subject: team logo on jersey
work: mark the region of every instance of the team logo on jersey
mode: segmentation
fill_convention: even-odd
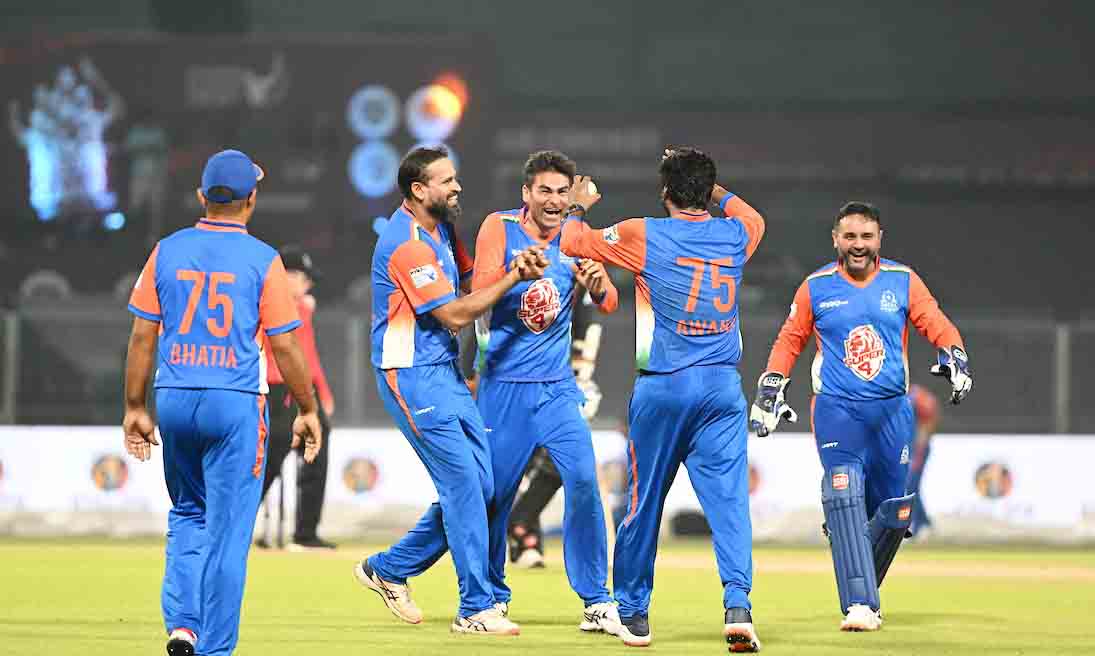
[[[881,294],[880,309],[885,312],[891,313],[895,313],[900,309],[896,295],[890,290],[886,290]]]
[[[615,225],[608,228],[603,229],[602,233],[604,241],[607,243],[614,244],[618,242],[620,238],[617,225],[616,227]]]
[[[561,307],[560,294],[552,278],[541,278],[532,283],[522,295],[518,316],[533,333],[540,334],[552,324],[559,314]]]
[[[437,269],[431,264],[427,264],[410,270],[410,277],[415,287],[420,288],[427,286],[438,281],[439,277]]]
[[[845,347],[845,353],[844,364],[863,381],[871,381],[881,372],[886,355],[884,343],[872,325],[866,324],[852,329],[844,343]]]
[[[834,490],[844,490],[848,488],[849,484],[849,476],[845,473],[837,473],[832,476],[832,486]]]

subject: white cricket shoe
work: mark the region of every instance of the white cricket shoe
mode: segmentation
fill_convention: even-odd
[[[840,629],[842,631],[860,632],[861,631],[876,631],[880,629],[882,624],[881,614],[862,604],[854,604],[848,608],[848,612],[841,624]]]
[[[601,602],[585,607],[582,620],[579,625],[579,629],[584,632],[604,632],[611,635],[617,635],[621,626],[620,618],[616,606],[610,602]]]
[[[516,567],[528,569],[536,569],[546,567],[546,563],[543,555],[534,548],[530,548],[521,552],[513,564]]]
[[[383,580],[370,567],[366,559],[355,564],[353,572],[355,578],[360,584],[377,593],[388,608],[394,615],[403,621],[412,624],[420,624],[423,619],[423,614],[411,597],[411,592],[409,584],[399,584]]]
[[[502,615],[496,606],[467,617],[456,616],[451,626],[451,631],[455,633],[516,636],[520,634],[520,626]]]
[[[494,605],[494,609],[500,613],[502,617],[508,618],[509,608],[508,602],[496,602]]]

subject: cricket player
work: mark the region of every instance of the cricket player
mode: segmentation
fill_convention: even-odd
[[[914,384],[910,386],[909,397],[914,409],[915,421],[915,433],[912,443],[908,477],[906,484],[906,493],[913,495],[912,516],[908,531],[914,536],[926,536],[931,530],[932,523],[925,509],[920,489],[924,469],[931,452],[931,441],[940,421],[941,411],[939,403],[935,396],[921,385]]]
[[[487,511],[495,490],[485,426],[457,364],[457,332],[488,310],[519,282],[541,277],[547,264],[539,247],[531,247],[514,258],[509,269],[498,280],[470,295],[457,298],[458,284],[472,275],[472,261],[455,235],[451,221],[460,215],[459,186],[453,164],[445,148],[419,148],[410,151],[399,165],[398,182],[404,201],[391,217],[375,249],[372,261],[372,361],[380,394],[386,408],[428,470],[440,497],[411,531],[393,546],[354,565],[356,580],[377,593],[394,615],[411,624],[421,623],[423,614],[411,597],[408,579],[425,571],[447,551],[451,551],[459,586],[460,604],[450,630],[460,633],[518,635],[521,629],[497,609],[489,572]]]
[[[545,448],[538,448],[533,453],[525,472],[528,483],[513,504],[507,530],[510,563],[519,568],[545,568],[543,533],[540,519],[544,509],[562,486],[562,477]],[[588,422],[596,415],[602,395],[593,377],[603,329],[594,315],[594,304],[586,290],[573,304],[572,325],[572,352],[571,367],[574,372],[576,381],[585,398],[581,415]],[[606,504],[605,513],[608,543],[611,550],[614,533],[610,508]],[[603,506],[606,500],[604,478],[600,472],[602,466],[598,465],[598,480]]]
[[[826,533],[829,537],[845,631],[873,631],[881,628],[879,587],[907,531],[911,517],[912,495],[905,496],[910,440],[915,420],[908,394],[908,364],[906,348],[910,321],[938,350],[938,361],[930,372],[950,379],[952,403],[959,403],[973,386],[962,338],[918,275],[905,265],[879,257],[882,235],[880,211],[869,203],[849,202],[838,211],[831,236],[838,259],[813,273],[798,288],[788,316],[774,344],[751,412],[751,425],[761,438],[775,430],[781,416],[794,422],[796,415],[783,400],[791,369],[812,334],[817,338],[817,351],[812,368],[813,387],[812,424],[824,473],[821,487]]]
[[[230,655],[237,643],[248,552],[263,483],[268,422],[266,364],[261,344],[265,335],[300,411],[293,425],[293,444],[305,440],[305,461],[312,462],[321,446],[322,435],[307,362],[292,333],[300,324],[281,258],[273,248],[248,234],[247,226],[255,208],[261,170],[242,152],[227,149],[211,157],[205,165],[198,197],[207,212],[195,227],[183,229],[161,240],[153,250],[133,290],[128,308],[135,315],[126,361],[124,434],[127,452],[143,461],[151,458],[151,446],[159,443],[144,399],[153,368],[166,483],[173,506],[169,514],[162,605],[169,656]]]
[[[491,310],[486,350],[476,399],[489,435],[495,485],[494,512],[490,518],[490,570],[495,600],[503,614],[508,615],[511,591],[504,579],[508,520],[518,486],[532,453],[543,446],[559,472],[565,492],[564,557],[570,585],[586,607],[579,628],[584,631],[603,631],[602,622],[610,623],[614,635],[620,622],[606,585],[607,562],[606,532],[590,429],[580,410],[586,401],[571,368],[571,320],[575,293],[587,289],[602,313],[615,312],[619,296],[601,263],[573,258],[560,252],[560,229],[575,173],[575,163],[559,151],[543,151],[530,154],[525,166],[521,208],[492,213],[482,222],[476,245],[473,290],[485,289],[505,276],[513,258],[532,246],[542,247],[550,264],[541,279],[513,286]]]
[[[736,294],[745,264],[762,240],[765,225],[760,213],[716,183],[716,164],[704,152],[691,148],[667,149],[659,169],[666,218],[632,218],[602,230],[591,230],[581,218],[600,197],[589,181],[579,176],[572,187],[573,206],[562,230],[562,251],[567,255],[609,262],[636,273],[637,328],[651,332],[652,352],[636,381],[629,408],[629,508],[617,532],[613,564],[613,585],[622,624],[617,634],[628,646],[646,646],[652,641],[648,618],[658,534],[665,498],[682,461],[711,527],[719,573],[723,585],[724,633],[731,651],[756,651],[761,647],[751,619],[752,541],[748,497],[746,402],[736,367],[742,350]],[[712,217],[707,208],[714,201],[726,217]]]

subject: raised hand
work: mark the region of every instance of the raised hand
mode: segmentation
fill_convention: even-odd
[[[598,193],[597,188],[589,176],[576,175],[571,185],[568,195],[569,204],[578,204],[588,210],[601,199],[601,195]]]

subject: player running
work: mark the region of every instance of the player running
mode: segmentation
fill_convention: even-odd
[[[879,588],[909,526],[913,495],[904,496],[914,418],[908,393],[908,363],[906,349],[909,321],[938,349],[938,360],[930,372],[950,379],[952,404],[961,402],[973,386],[962,338],[918,275],[907,266],[879,257],[882,230],[879,210],[869,203],[849,202],[837,214],[831,238],[838,258],[809,276],[798,288],[788,317],[774,343],[751,413],[751,425],[761,438],[774,431],[781,417],[795,422],[796,416],[783,398],[795,361],[813,333],[818,345],[812,368],[813,387],[812,424],[823,469],[822,502],[837,582],[844,631],[873,631],[881,628]]]
[[[169,512],[162,604],[169,656],[230,655],[237,643],[248,553],[263,482],[268,419],[265,359],[261,346],[265,334],[288,387],[301,410],[292,427],[294,448],[304,437],[306,462],[312,462],[322,445],[321,430],[307,362],[292,333],[300,324],[281,258],[273,248],[248,234],[247,226],[254,212],[261,171],[244,153],[227,149],[208,159],[197,195],[207,214],[195,227],[183,229],[161,240],[153,250],[132,292],[128,309],[135,315],[126,360],[124,433],[127,452],[143,461],[151,457],[151,445],[159,444],[145,402],[148,383],[155,365],[156,406],[162,440],[165,478],[173,509]]]
[[[544,447],[559,472],[565,492],[564,555],[569,582],[586,607],[580,630],[617,632],[619,619],[606,585],[607,571],[606,531],[590,430],[581,410],[586,400],[571,369],[571,318],[577,286],[588,291],[602,313],[617,310],[618,294],[601,263],[573,258],[559,251],[561,225],[575,173],[575,162],[555,150],[531,153],[524,167],[523,208],[492,213],[482,223],[476,244],[473,289],[485,289],[504,277],[513,259],[532,245],[542,247],[550,265],[540,280],[518,284],[506,292],[490,313],[489,328],[476,400],[489,434],[495,484],[494,512],[490,518],[490,568],[495,600],[502,613],[508,615],[511,591],[504,581],[508,519],[517,489],[531,455],[539,447]]]
[[[705,153],[691,148],[667,149],[659,169],[666,218],[632,218],[602,230],[591,230],[581,218],[600,197],[587,179],[577,177],[571,190],[572,206],[562,230],[563,253],[611,263],[636,273],[637,331],[646,331],[653,343],[648,363],[639,371],[629,409],[629,508],[616,536],[613,584],[622,624],[617,634],[628,646],[646,646],[652,641],[648,618],[659,527],[666,495],[683,461],[712,531],[719,572],[724,590],[724,634],[732,651],[757,651],[761,647],[751,619],[752,543],[748,490],[746,403],[737,369],[742,347],[736,296],[744,265],[762,240],[765,225],[760,213],[716,183],[716,165]],[[727,216],[714,218],[706,209],[713,201]],[[641,344],[648,338],[637,334]]]
[[[473,264],[455,235],[451,221],[459,215],[459,185],[453,163],[444,147],[412,149],[399,165],[398,182],[404,201],[391,217],[375,249],[372,261],[372,359],[383,404],[428,470],[439,496],[414,528],[394,546],[354,565],[356,580],[378,593],[391,612],[407,623],[419,624],[424,616],[411,597],[407,580],[425,571],[450,549],[459,585],[460,605],[451,627],[452,632],[517,635],[521,630],[497,609],[489,575],[487,509],[495,491],[485,427],[457,365],[457,332],[484,313],[518,282],[540,278],[547,264],[539,247],[531,247],[513,258],[509,269],[492,284],[472,294],[457,299],[457,282],[470,278]]]

